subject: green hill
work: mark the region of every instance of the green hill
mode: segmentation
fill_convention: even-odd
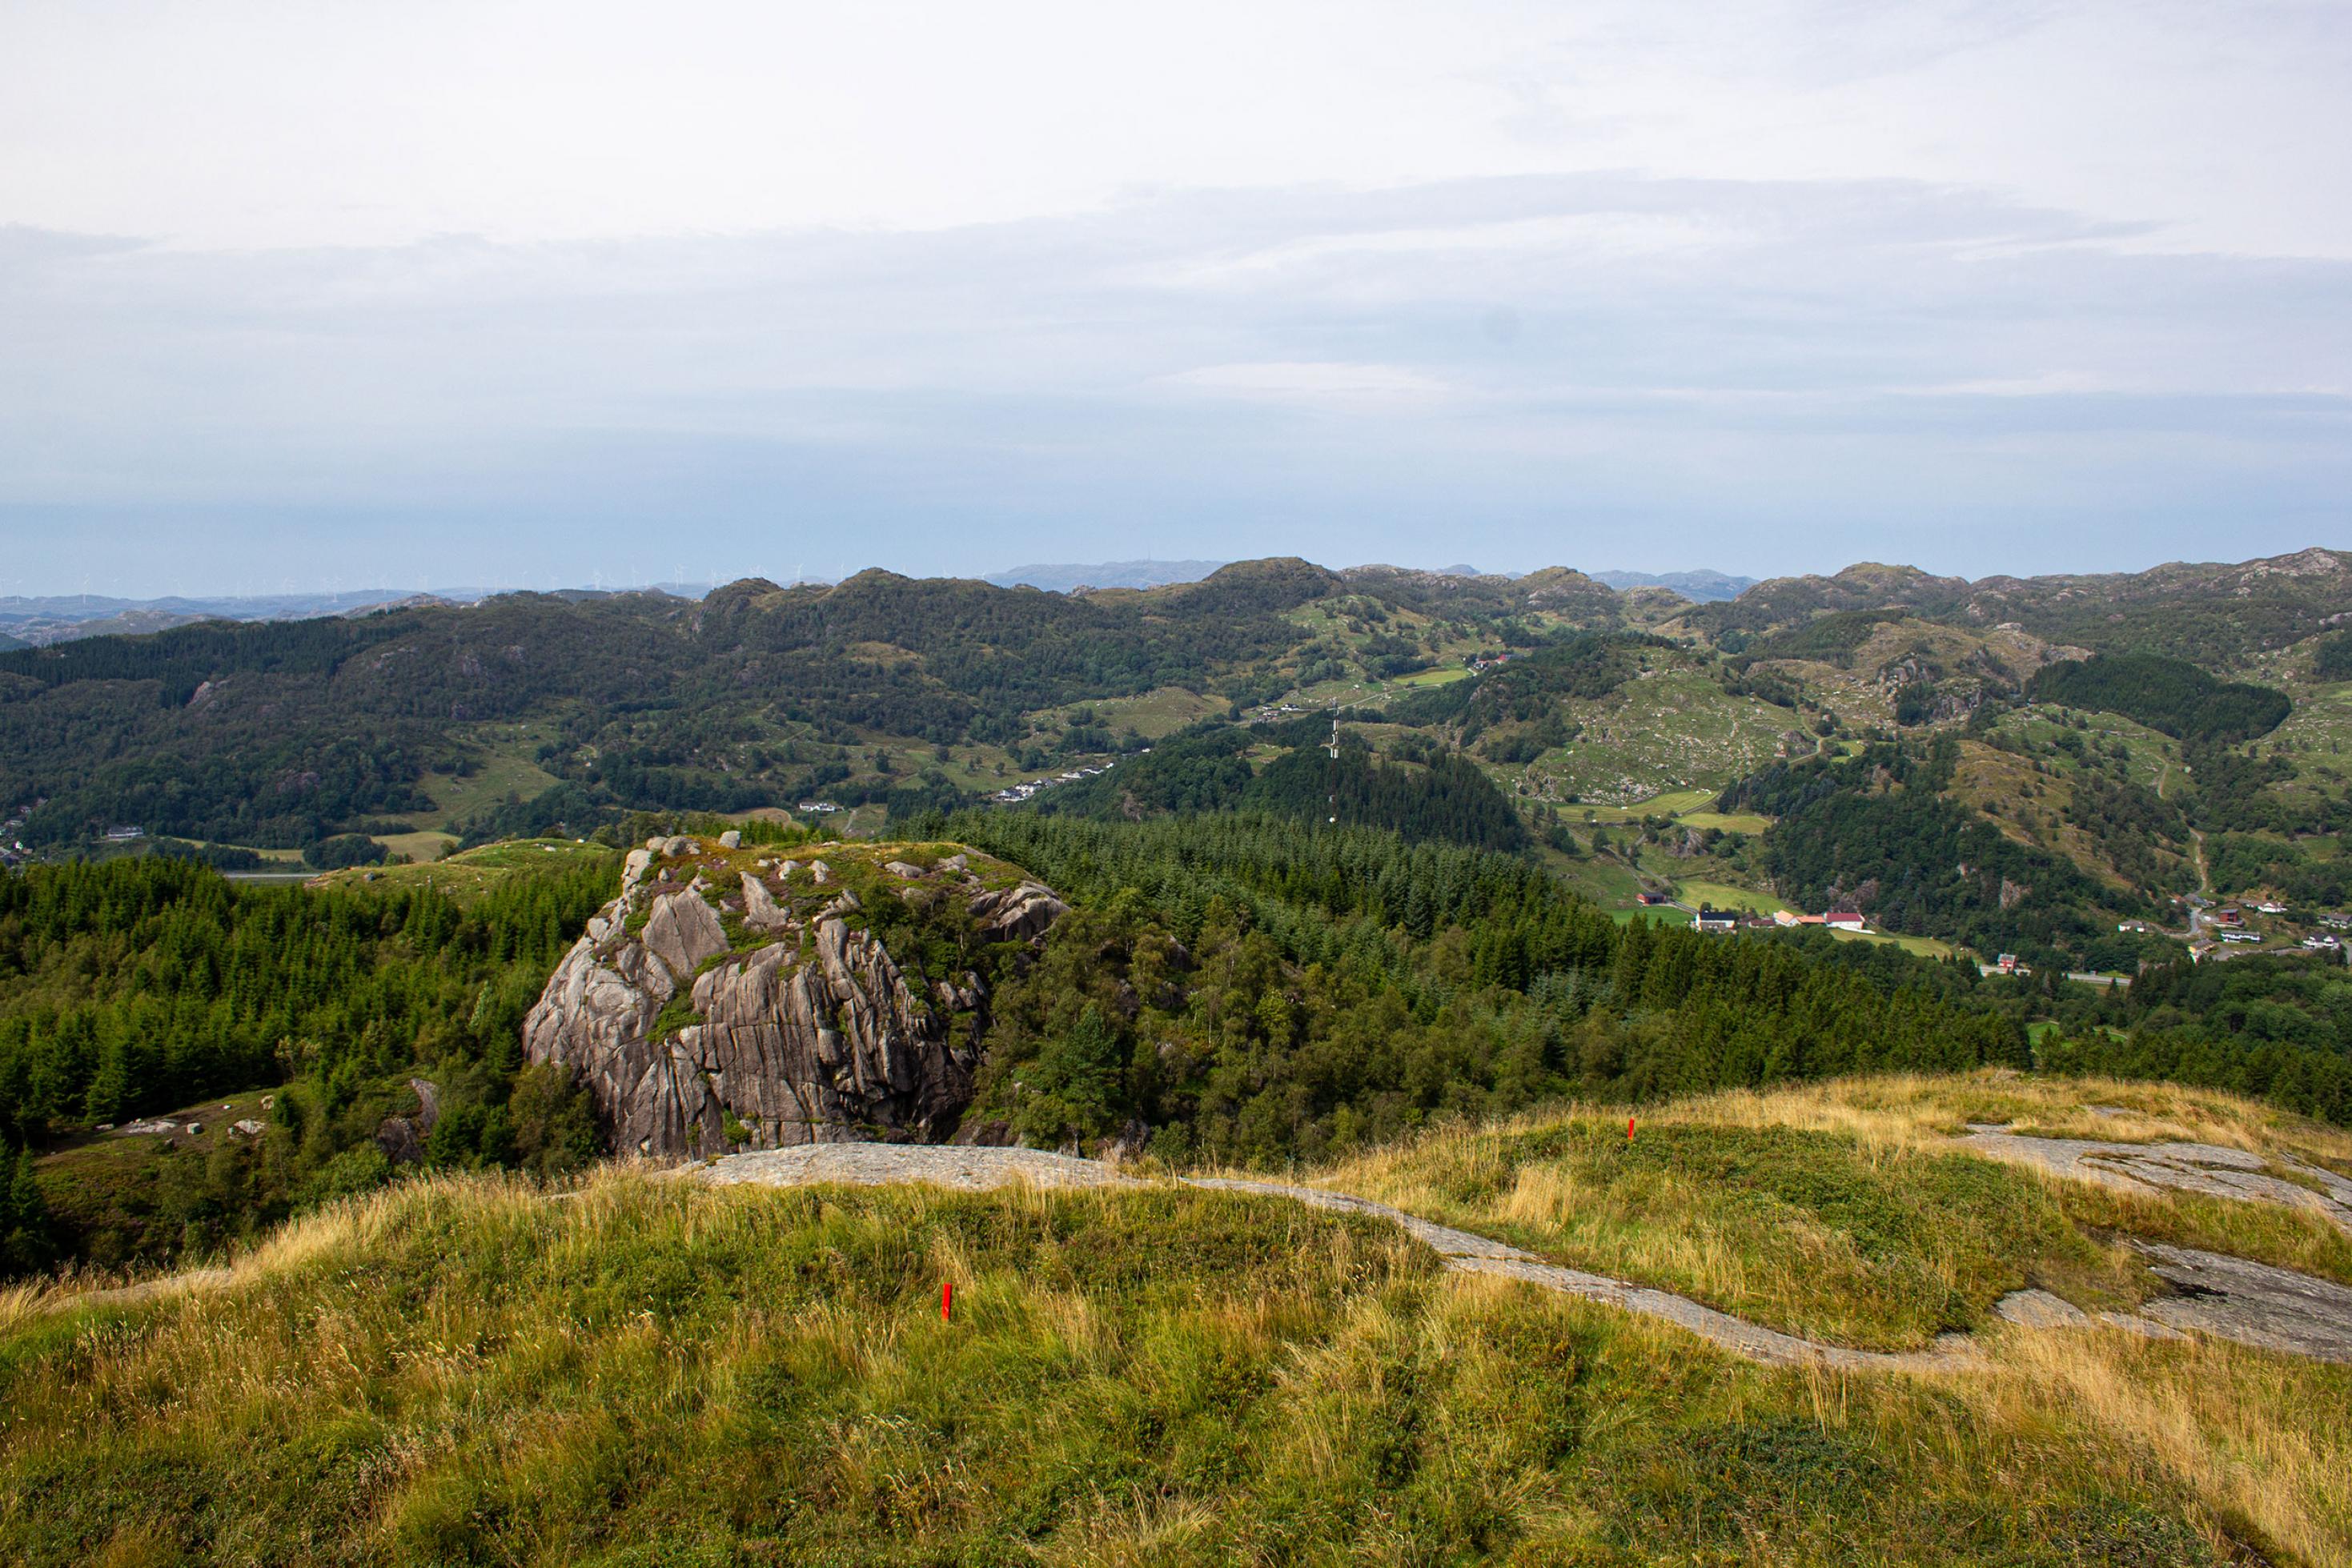
[[[2153,654],[2117,654],[2051,665],[2038,674],[2027,690],[2032,698],[2083,709],[2118,713],[2173,737],[2192,742],[2231,744],[2265,736],[2285,719],[2293,705],[2285,693],[2250,684],[2222,682],[2187,662]]]
[[[2188,1348],[2103,1329],[1987,1331],[1981,1364],[1930,1376],[1764,1366],[1621,1308],[1447,1268],[1383,1220],[1168,1185],[1076,1190],[709,1186],[618,1169],[554,1190],[496,1176],[438,1177],[331,1207],[279,1232],[220,1273],[143,1291],[0,1296],[0,1555],[13,1561],[625,1563],[785,1561],[808,1563],[1406,1561],[1639,1563],[2324,1564],[2352,1546],[2343,1496],[2342,1370],[2216,1342]],[[1971,1079],[1868,1081],[1776,1101],[1701,1101],[1668,1109],[1637,1159],[1557,1118],[1401,1145],[1328,1174],[1584,1256],[1707,1291],[1753,1282],[1727,1303],[1765,1315],[1822,1246],[1856,1292],[1806,1297],[1865,1340],[1979,1314],[1986,1292],[2031,1277],[2091,1302],[2132,1298],[2131,1268],[2095,1227],[2202,1224],[2217,1200],[2173,1195],[2131,1206],[1904,1144],[1961,1114],[2078,1116],[2090,1095]],[[2229,1102],[2131,1098],[2147,1125],[2318,1147]],[[1559,1232],[1547,1197],[1574,1186],[1601,1228]]]

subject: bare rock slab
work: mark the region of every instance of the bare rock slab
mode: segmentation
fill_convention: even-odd
[[[2352,1288],[2294,1271],[2214,1253],[2156,1243],[2139,1243],[2154,1271],[2179,1292],[2144,1302],[2140,1315],[2172,1330],[2201,1333],[2242,1343],[2337,1363],[2352,1363]]]
[[[2302,1179],[2294,1182],[2270,1173],[2265,1158],[2250,1151],[2201,1143],[2132,1144],[2016,1134],[2000,1127],[1972,1124],[1969,1134],[1955,1141],[1959,1146],[1987,1156],[2028,1165],[2128,1192],[2146,1193],[2174,1190],[2248,1201],[2263,1201],[2314,1210],[2347,1230],[2352,1232],[2352,1180],[2288,1156],[2276,1162]]]

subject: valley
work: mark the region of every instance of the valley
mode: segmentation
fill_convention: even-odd
[[[1753,779],[1775,767],[1957,739],[1961,749],[1937,789],[1964,819],[2062,868],[2064,890],[2003,931],[1915,913],[1885,934],[2072,967],[2094,959],[2096,927],[2151,917],[2194,890],[2196,835],[2226,834],[2219,899],[2276,896],[2315,908],[2347,901],[2336,852],[2352,776],[2338,731],[2352,725],[2352,680],[2324,678],[2320,653],[2352,569],[2326,550],[2275,560],[2108,579],[1943,580],[1889,567],[1769,582],[1707,602],[1556,570],[1509,579],[1246,561],[1174,586],[1058,594],[863,574],[834,587],[735,584],[698,603],[657,594],[522,596],[388,610],[346,621],[190,630],[0,654],[0,747],[24,779],[26,853],[79,852],[126,822],[224,866],[291,854],[430,860],[454,844],[553,831],[582,838],[635,809],[803,815],[861,834],[1005,795],[1061,810],[1051,791],[1161,745],[1234,733],[1251,774],[1296,756],[1295,809],[1328,718],[1410,778],[1433,748],[1474,763],[1561,874],[1620,912],[1688,882],[1765,908],[1800,890],[1764,862],[1777,816],[1753,808]],[[2140,650],[2154,613],[2216,627],[2210,680],[2268,679],[2285,707],[2264,736],[2223,736],[2210,784],[2190,755],[2215,743],[2036,687],[2103,649]],[[1078,793],[1090,810],[1221,807],[1242,792],[1234,774]],[[236,737],[262,712],[294,727],[257,748]],[[128,758],[91,769],[71,762],[75,743]],[[160,792],[142,771],[167,765],[183,780]]]

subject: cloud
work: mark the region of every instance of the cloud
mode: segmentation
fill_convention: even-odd
[[[1153,384],[1214,396],[1310,405],[1423,402],[1447,395],[1450,390],[1444,382],[1431,376],[1394,365],[1334,362],[1263,361],[1207,366],[1152,378]]]
[[[1435,525],[1486,564],[1824,566],[1895,554],[1955,570],[2216,553],[2210,519],[2280,530],[2282,545],[2341,537],[2352,454],[2342,367],[2352,362],[2352,263],[2148,252],[2136,226],[1954,186],[1916,182],[1676,180],[1613,173],[1141,193],[1090,212],[916,232],[825,231],[503,244],[455,235],[404,246],[212,252],[21,231],[0,243],[0,531],[23,571],[82,570],[70,528],[159,530],[115,568],[201,571],[208,559],[341,560],[385,536],[431,536],[452,577],[488,580],[537,560],[622,558],[641,534],[709,549],[807,550],[955,571],[1108,548],[1107,526],[1157,531],[1160,554],[1298,549],[1328,559],[1421,559]]]

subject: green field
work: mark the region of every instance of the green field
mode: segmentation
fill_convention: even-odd
[[[1162,686],[1135,696],[1108,698],[1039,710],[1024,716],[1033,727],[1059,728],[1067,726],[1080,710],[1091,710],[1097,723],[1114,731],[1131,729],[1148,740],[1156,740],[1204,719],[1223,716],[1230,705],[1225,699],[1176,686]]]
[[[1690,797],[1683,809],[1696,809],[1727,783],[1771,759],[1792,718],[1787,711],[1753,698],[1732,696],[1685,655],[1656,654],[1653,670],[1600,700],[1567,700],[1562,708],[1582,729],[1574,740],[1525,769],[1544,798],[1560,800],[1572,793],[1587,801],[1618,805],[1635,816],[1664,810],[1659,800]]]
[[[419,785],[435,804],[432,810],[410,813],[402,818],[415,831],[447,829],[467,818],[490,810],[512,798],[528,800],[558,782],[531,758],[540,745],[557,737],[551,722],[457,727],[451,737],[482,748],[478,769],[468,777],[429,771]]]
[[[1832,930],[1829,934],[1836,939],[1895,945],[1919,956],[1941,959],[1952,956],[1957,949],[1949,943],[1932,937],[1864,931]]]
[[[1711,904],[1717,907],[1743,909],[1767,915],[1790,907],[1773,894],[1744,887],[1700,879],[1687,879],[1676,882],[1677,896],[1688,903]]]
[[[1641,821],[1653,816],[1678,817],[1681,813],[1701,810],[1712,804],[1718,791],[1704,788],[1667,790],[1633,802],[1619,805],[1585,804],[1566,806],[1562,809],[1572,820],[1608,825]]]
[[[458,841],[454,836],[437,830],[420,830],[407,833],[375,835],[375,841],[392,855],[405,856],[413,862],[430,862],[437,859]]]
[[[1415,688],[1445,685],[1470,677],[1473,672],[1459,664],[1426,670],[1397,677],[1386,683],[1389,686],[1400,688]]]

